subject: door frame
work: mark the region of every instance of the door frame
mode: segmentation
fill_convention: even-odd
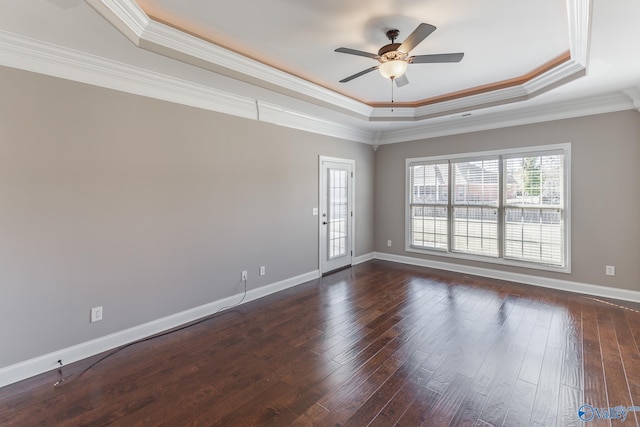
[[[356,212],[354,203],[355,201],[355,179],[356,175],[355,164],[355,159],[349,159],[320,155],[319,160],[318,181],[319,185],[318,204],[319,208],[318,223],[318,246],[319,270],[321,275],[327,273],[325,270],[326,257],[323,251],[327,249],[323,247],[323,238],[324,229],[322,223],[323,219],[322,214],[326,208],[327,202],[327,198],[326,177],[323,177],[323,162],[329,162],[346,164],[350,165],[352,174],[351,179],[351,190],[348,195],[348,203],[351,214],[349,217],[349,227],[350,232],[348,238],[351,253],[348,255],[349,259],[349,266],[353,265],[355,249],[355,224]]]

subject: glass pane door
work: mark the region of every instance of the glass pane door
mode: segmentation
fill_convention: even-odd
[[[348,172],[343,169],[329,169],[328,180],[328,222],[329,232],[328,245],[329,259],[333,259],[340,256],[345,256],[347,248],[348,216]]]
[[[320,267],[323,274],[327,272],[351,265],[353,255],[352,250],[353,210],[352,206],[353,200],[353,161],[329,158],[320,159],[320,210],[322,214],[320,222]]]

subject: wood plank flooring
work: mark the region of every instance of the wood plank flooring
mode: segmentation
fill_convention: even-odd
[[[59,426],[170,426],[193,425],[245,426],[529,426],[638,426],[640,412],[629,411],[625,420],[598,418],[598,412],[611,407],[640,405],[640,320],[639,305],[459,274],[378,261],[372,261],[229,310],[202,323],[171,334],[125,348],[81,374],[98,356],[62,368],[62,376],[72,375],[57,388],[52,386],[61,377],[54,371],[0,389],[0,426],[54,425]],[[583,418],[594,417],[585,424],[578,416],[578,409],[585,404]]]

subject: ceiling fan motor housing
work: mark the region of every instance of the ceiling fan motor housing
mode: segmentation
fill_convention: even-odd
[[[399,43],[392,43],[382,47],[378,52],[378,56],[379,56],[378,60],[382,63],[394,60],[401,60],[406,61],[408,54],[404,52],[398,51],[398,48],[402,45]]]

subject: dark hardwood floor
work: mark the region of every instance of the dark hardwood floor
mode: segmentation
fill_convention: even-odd
[[[625,421],[600,419],[595,412],[612,407],[640,405],[640,315],[637,304],[619,302],[471,276],[377,261],[371,261],[227,311],[190,328],[124,349],[79,376],[99,356],[63,367],[63,376],[73,375],[55,389],[58,373],[52,372],[0,389],[0,426],[154,425],[293,426],[421,426],[637,426],[640,413],[629,412]],[[585,418],[594,415],[592,420],[584,424],[577,413],[584,403]]]

